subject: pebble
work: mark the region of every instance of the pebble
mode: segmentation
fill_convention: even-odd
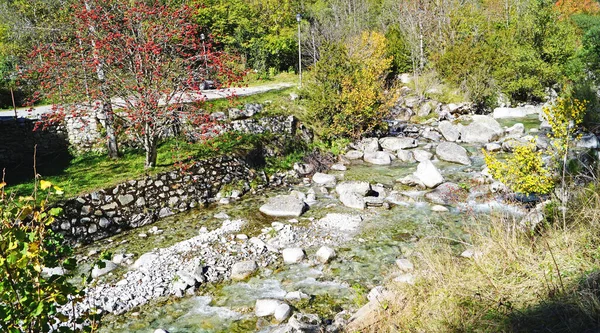
[[[323,246],[317,251],[316,256],[317,259],[320,263],[325,264],[332,260],[332,259],[336,257],[336,253],[334,249],[331,248],[326,246]]]

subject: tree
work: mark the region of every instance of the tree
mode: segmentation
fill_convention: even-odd
[[[40,67],[35,61],[31,62],[35,69],[32,73],[41,81],[42,87],[63,102],[64,111],[71,111],[76,116],[100,108],[104,109],[110,98],[115,106],[120,108],[119,116],[125,124],[127,132],[133,136],[144,149],[146,154],[145,165],[147,169],[156,166],[158,142],[173,122],[178,121],[180,105],[186,101],[201,99],[200,85],[204,80],[217,78],[222,84],[228,85],[239,79],[239,75],[228,67],[229,56],[221,52],[213,52],[211,43],[200,39],[200,28],[192,21],[197,8],[183,5],[173,8],[158,1],[144,1],[90,0],[81,5],[75,5],[72,24],[78,28],[59,43],[47,44],[32,53],[31,60],[39,54],[45,54],[47,59]],[[190,113],[185,115],[189,121],[205,122],[207,118],[204,114]],[[83,97],[90,103],[88,108],[76,102]]]

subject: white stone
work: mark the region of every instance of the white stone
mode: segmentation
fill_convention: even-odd
[[[376,152],[365,152],[363,158],[366,163],[377,165],[387,165],[391,164],[392,160],[391,154],[387,152],[382,151],[378,151]]]
[[[305,258],[305,254],[303,249],[301,248],[287,248],[282,251],[283,260],[285,264],[294,264],[299,263]]]
[[[238,262],[232,265],[231,274],[231,279],[239,281],[247,278],[255,272],[259,268],[256,262],[252,260],[247,260],[249,261],[244,261]]]
[[[323,218],[317,221],[317,225],[323,228],[332,230],[347,231],[356,231],[360,226],[362,222],[362,218],[360,215],[356,215],[333,213],[329,213]]]
[[[317,172],[313,175],[312,180],[315,184],[329,188],[334,188],[337,182],[336,177],[333,175],[326,174]]]
[[[391,151],[397,151],[403,149],[414,148],[418,146],[418,142],[415,139],[406,137],[384,137],[379,140],[379,143],[383,149]]]
[[[331,248],[326,246],[322,246],[316,253],[316,257],[319,262],[323,264],[325,264],[332,260],[332,259],[336,257],[336,253],[334,249]]]
[[[441,142],[436,148],[436,154],[439,159],[444,161],[456,163],[466,165],[470,165],[471,161],[467,153],[466,149],[459,145],[455,143],[449,142]]]
[[[340,163],[336,163],[338,164],[333,164],[330,168],[331,170],[338,171],[346,171],[347,169],[348,168],[344,165]]]
[[[421,162],[425,160],[431,160],[433,156],[433,154],[427,151],[419,149],[417,149],[412,152],[415,160],[419,162]]]
[[[303,199],[295,195],[280,195],[275,197],[269,198],[268,202],[262,206],[258,209],[263,213],[270,216],[279,217],[295,216],[297,217],[302,215],[308,208]]]
[[[290,306],[289,305],[282,302],[276,308],[274,312],[274,319],[279,323],[280,323],[288,319],[291,315],[292,311]]]
[[[349,150],[345,155],[346,158],[350,160],[357,160],[363,158],[364,153],[362,151],[354,150]]]
[[[418,166],[417,165],[417,170],[414,174],[423,184],[429,188],[433,188],[442,183],[443,183],[444,179],[438,170],[431,161],[427,160],[426,161],[420,162]]]
[[[395,278],[394,277],[394,282],[408,284],[414,284],[414,277],[412,274],[408,273],[399,275]]]
[[[274,299],[258,299],[255,304],[255,315],[258,317],[264,317],[274,315],[276,310],[282,302],[278,300]]]
[[[442,134],[444,138],[448,141],[453,142],[458,140],[460,136],[460,132],[458,127],[450,122],[451,121],[443,121],[439,123],[438,128]]]
[[[97,278],[101,276],[105,275],[112,271],[118,267],[116,264],[111,261],[103,260],[103,263],[105,264],[105,268],[101,268],[97,265],[94,266],[91,274],[92,278]]]
[[[285,295],[284,299],[289,302],[300,301],[304,299],[308,299],[311,297],[310,296],[300,291],[292,291],[294,292],[289,292]]]
[[[447,207],[440,205],[435,205],[431,207],[431,211],[436,212],[449,212],[449,209]]]

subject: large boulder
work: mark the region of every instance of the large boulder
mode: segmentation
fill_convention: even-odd
[[[466,149],[459,145],[455,143],[449,142],[441,142],[436,148],[436,154],[439,159],[445,161],[466,165],[470,165],[471,161],[467,153]]]
[[[346,158],[349,160],[357,160],[363,158],[364,154],[362,151],[356,150],[350,150],[345,154],[345,158]]]
[[[371,186],[370,183],[363,181],[345,181],[340,183],[336,187],[336,192],[339,194],[346,192],[353,192],[358,194],[362,196],[366,196],[371,190]]]
[[[357,145],[358,150],[359,150],[365,153],[371,152],[375,152],[380,150],[379,142],[377,138],[363,138]]]
[[[368,182],[356,181],[348,181],[339,183],[336,187],[336,191],[339,195],[339,199],[346,207],[358,209],[366,209],[366,203],[364,198],[371,190],[371,186]]]
[[[503,135],[504,131],[498,122],[494,119],[492,117],[480,115],[474,115],[473,120],[468,126],[458,126],[462,137],[460,137],[463,142],[472,143],[487,143],[498,139]]]
[[[580,148],[596,149],[600,148],[600,141],[599,141],[597,136],[591,133],[587,133],[589,134],[584,134],[580,139],[576,141],[576,146]]]
[[[457,126],[453,124],[449,121],[443,121],[439,123],[438,128],[439,130],[442,134],[444,138],[448,141],[454,142],[458,140],[460,136],[460,132],[458,126]]]
[[[260,211],[265,214],[270,216],[279,217],[298,217],[302,215],[308,208],[304,200],[295,195],[280,195],[275,197],[270,198],[267,203],[260,207]]]
[[[418,146],[418,143],[416,139],[405,137],[384,137],[379,140],[379,143],[383,149],[390,151],[397,151],[403,149],[414,148]]]
[[[517,123],[505,130],[505,133],[509,136],[517,137],[523,135],[525,132],[525,126],[521,123]]]
[[[388,152],[380,151],[376,151],[378,152],[366,152],[363,157],[365,162],[376,165],[387,165],[391,164],[392,160],[392,158]]]
[[[300,263],[305,257],[305,253],[303,249],[301,248],[287,248],[282,251],[283,260],[285,264],[293,264]]]
[[[444,179],[438,170],[429,159],[419,163],[417,170],[414,174],[420,181],[424,185],[429,188],[434,188],[439,184],[443,183]]]

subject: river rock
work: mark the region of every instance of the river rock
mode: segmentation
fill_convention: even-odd
[[[414,157],[414,155],[412,151],[402,150],[398,150],[397,153],[397,157],[400,161],[404,162],[408,162],[411,163],[416,161]]]
[[[277,309],[280,305],[285,304],[285,303],[279,300],[275,299],[258,299],[255,304],[255,315],[258,317],[263,317],[270,316],[274,315]]]
[[[256,261],[250,260],[238,262],[232,265],[231,272],[231,279],[237,281],[244,280],[254,273],[258,268]]]
[[[334,213],[329,213],[323,218],[317,221],[316,224],[321,227],[326,229],[344,231],[355,231],[359,228],[363,218],[359,215],[355,215]]]
[[[364,155],[365,154],[361,151],[357,150],[350,150],[345,154],[345,158],[346,158],[349,160],[355,160],[362,159]]]
[[[370,183],[363,181],[345,181],[339,183],[336,187],[336,192],[341,195],[343,193],[351,192],[356,193],[362,196],[366,196],[371,190],[371,186]]]
[[[525,132],[525,126],[521,123],[517,123],[515,124],[509,128],[506,129],[505,132],[508,136],[518,136],[516,137],[523,135]]]
[[[420,163],[417,167],[417,171],[413,174],[428,188],[433,188],[442,183],[444,180],[442,176],[438,170],[431,161],[427,160]]]
[[[336,257],[336,253],[334,249],[331,248],[326,246],[322,246],[316,253],[316,257],[319,262],[323,264],[326,264],[334,258]]]
[[[396,151],[404,149],[414,148],[418,146],[418,142],[415,139],[406,137],[385,137],[378,140],[382,148],[389,151]]]
[[[442,205],[455,204],[460,200],[460,195],[463,190],[459,185],[449,182],[438,185],[432,192],[425,194],[425,198],[434,203]]]
[[[449,121],[443,121],[439,123],[438,128],[442,134],[444,138],[448,141],[454,142],[458,140],[460,136],[460,132],[458,126],[457,126],[453,124]]]
[[[436,131],[431,129],[432,128],[427,128],[421,133],[421,137],[429,140],[434,142],[438,142],[441,140],[442,136],[441,134]]]
[[[315,171],[315,167],[313,164],[301,163],[295,163],[293,166],[293,170],[297,172],[299,175],[303,176],[308,175],[314,172]]]
[[[489,152],[497,152],[502,150],[502,146],[500,144],[496,143],[489,143],[484,146],[484,149]]]
[[[344,164],[338,163],[331,165],[330,169],[336,171],[346,171],[347,169],[347,168]]]
[[[279,217],[298,217],[302,215],[308,208],[304,200],[294,195],[280,195],[275,197],[269,198],[268,202],[262,206],[258,209],[263,213],[270,216]]]
[[[334,188],[337,182],[336,177],[333,175],[326,174],[322,173],[315,173],[312,178],[312,180],[315,184],[329,188]]]
[[[392,160],[392,158],[388,152],[380,151],[376,151],[378,152],[365,152],[363,158],[365,162],[376,165],[387,165],[391,164]]]
[[[358,149],[365,153],[372,152],[374,152],[381,150],[380,149],[379,143],[377,138],[363,138],[358,144]]]
[[[295,302],[300,301],[304,299],[308,299],[311,297],[310,296],[300,291],[295,291],[291,292],[288,292],[284,297],[285,300],[289,302]]]
[[[290,317],[292,311],[290,306],[289,305],[282,302],[276,308],[273,315],[276,322],[280,323],[286,320]]]
[[[482,115],[473,115],[473,120],[468,126],[459,126],[461,141],[468,143],[487,143],[499,139],[504,132],[499,123],[491,117]]]
[[[467,153],[466,149],[459,145],[455,143],[449,142],[441,142],[436,148],[436,154],[439,159],[445,161],[466,165],[470,165],[471,161]]]
[[[413,150],[412,154],[413,154],[415,160],[419,162],[421,162],[425,160],[431,160],[433,156],[433,154],[427,151],[420,149],[415,149],[417,150]]]
[[[339,194],[339,199],[342,203],[345,206],[349,208],[364,210],[366,208],[366,204],[365,197],[355,192],[343,192]]]
[[[285,264],[293,264],[300,263],[305,257],[305,253],[303,249],[301,248],[287,248],[282,251],[283,260]]]

